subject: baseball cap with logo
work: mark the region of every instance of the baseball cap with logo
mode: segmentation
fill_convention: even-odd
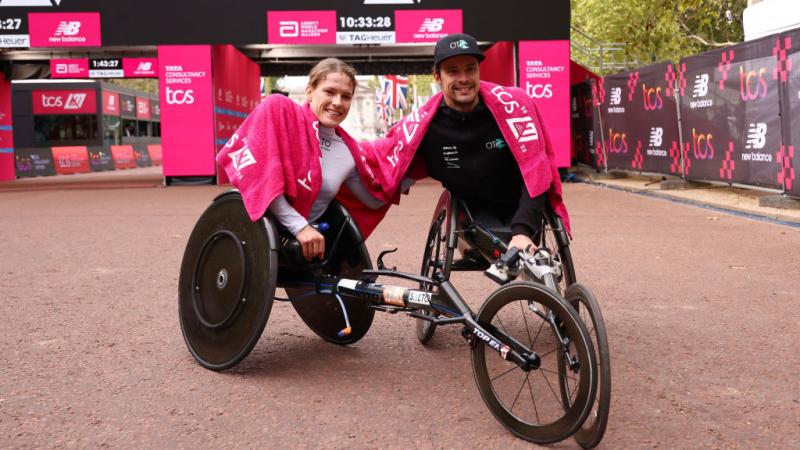
[[[466,34],[452,34],[442,38],[436,43],[434,51],[434,64],[437,69],[441,61],[451,57],[466,54],[476,56],[479,62],[483,60],[484,56],[478,46],[477,42],[474,37]]]

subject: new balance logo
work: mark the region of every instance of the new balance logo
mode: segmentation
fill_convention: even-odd
[[[695,81],[693,92],[693,98],[701,97],[705,97],[708,93],[709,74],[701,74],[696,76]]]
[[[762,149],[765,147],[766,141],[767,126],[766,123],[751,123],[748,133],[746,148],[749,149]]]
[[[54,36],[73,36],[77,35],[80,31],[81,23],[80,21],[61,21],[57,27],[55,31]]]
[[[660,147],[663,142],[663,128],[659,127],[652,127],[650,133],[650,142],[649,146],[653,148]]]
[[[622,87],[616,87],[611,89],[610,96],[610,104],[613,105],[619,105],[621,102]]]
[[[234,170],[241,179],[240,171],[244,168],[257,162],[249,148],[246,146],[239,150],[232,152],[228,155],[231,159]]]
[[[441,32],[443,28],[444,22],[444,18],[425,18],[423,22],[418,31],[418,33],[434,33]]]
[[[153,70],[152,69],[152,63],[150,62],[140,62],[137,67],[136,71],[144,71],[144,72]]]
[[[525,117],[505,119],[512,132],[519,143],[523,143],[539,139],[538,138],[538,132],[531,117],[525,115]]]
[[[87,94],[83,93],[71,93],[68,97],[64,107],[65,110],[80,110],[82,107],[86,98],[87,98]]]

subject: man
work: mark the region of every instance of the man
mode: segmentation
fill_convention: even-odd
[[[508,245],[523,249],[533,246],[531,238],[539,229],[547,196],[546,192],[532,199],[526,187],[518,164],[495,119],[479,94],[480,76],[480,62],[485,58],[473,37],[465,34],[453,34],[440,39],[435,46],[433,75],[443,94],[443,98],[417,151],[417,156],[424,160],[428,175],[442,183],[444,187],[463,200],[476,220],[489,227],[510,226],[513,235]]]

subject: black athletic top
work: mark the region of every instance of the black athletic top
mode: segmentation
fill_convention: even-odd
[[[481,101],[472,112],[464,113],[449,108],[443,101],[421,143],[418,152],[424,158],[429,176],[441,182],[450,192],[465,201],[473,215],[478,211],[491,213],[496,216],[505,224],[510,225],[514,234],[522,234],[530,237],[538,231],[545,206],[546,194],[531,199],[523,181],[519,167],[489,109]]]

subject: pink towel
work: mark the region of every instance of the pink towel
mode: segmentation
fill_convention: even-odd
[[[520,167],[523,178],[530,195],[536,197],[547,191],[549,201],[553,209],[562,219],[568,232],[570,228],[568,214],[562,198],[562,188],[550,141],[538,110],[533,101],[523,90],[515,87],[505,87],[487,82],[480,82],[480,96],[496,120],[503,135]],[[416,111],[405,117],[391,128],[385,138],[369,143],[360,143],[367,153],[378,155],[376,164],[370,157],[369,161],[378,177],[385,198],[397,199],[397,189],[405,175],[420,178],[425,176],[423,165],[414,161],[415,154],[443,98],[442,94],[438,93]]]
[[[240,190],[246,209],[252,221],[260,219],[276,196],[284,194],[291,205],[304,217],[308,217],[313,203],[321,189],[321,153],[318,134],[319,121],[311,111],[308,105],[300,106],[283,95],[270,95],[244,121],[216,157],[217,161],[227,174],[233,186]],[[336,133],[342,138],[352,154],[361,179],[376,198],[387,201],[376,176],[370,167],[369,156],[342,128],[336,127]],[[368,236],[388,207],[367,213],[371,220],[363,224],[362,232]],[[359,203],[360,208],[367,209],[364,205]],[[373,161],[371,165],[380,165]]]

